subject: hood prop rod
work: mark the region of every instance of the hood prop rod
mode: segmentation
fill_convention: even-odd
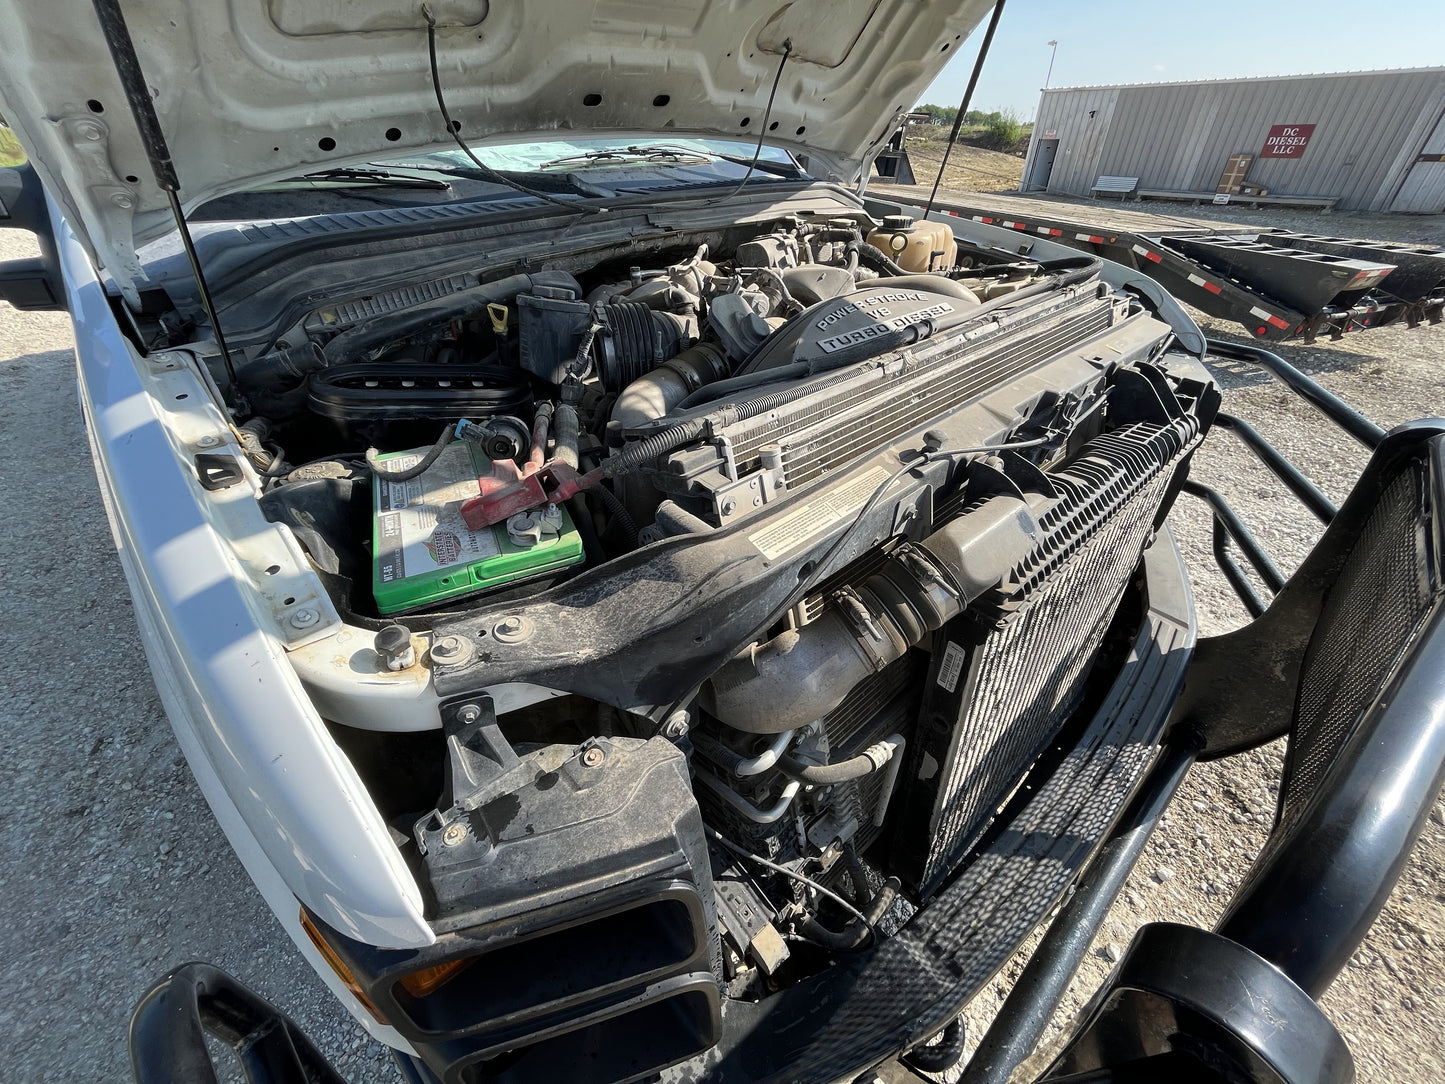
[[[157,185],[165,192],[199,291],[202,304],[213,331],[227,374],[232,395],[237,392],[236,375],[231,355],[178,196],[180,185],[171,155],[145,82],[144,75],[118,0],[91,0]]]
[[[942,160],[923,214],[925,221],[931,211],[944,175],[950,153],[958,138],[965,113],[968,109],[1007,0],[998,0],[995,6],[970,77],[960,104]],[[98,5],[102,0],[94,0]]]

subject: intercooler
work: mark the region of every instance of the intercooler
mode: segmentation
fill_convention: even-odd
[[[1131,319],[1127,301],[1093,287],[1082,287],[1020,302],[1015,308],[997,310],[907,349],[842,371],[799,392],[778,392],[778,403],[761,414],[712,426],[710,445],[673,453],[653,482],[678,498],[707,498],[721,521],[753,511],[779,494],[800,489],[856,464],[860,458],[903,438],[1047,362],[1078,350],[1102,358],[1090,345]],[[1148,351],[1168,329],[1135,316],[1140,329],[1111,346],[1110,357]]]
[[[1083,699],[1090,670],[1125,589],[1154,530],[1179,465],[1198,441],[1198,420],[1188,414],[1166,423],[1132,423],[1092,440],[1070,464],[1049,476],[1060,497],[1041,517],[1039,542],[992,596],[979,601],[944,628],[935,645],[906,769],[911,778],[895,800],[900,807],[891,847],[893,867],[922,897],[931,894],[952,870]]]

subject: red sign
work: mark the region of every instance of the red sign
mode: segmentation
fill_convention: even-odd
[[[1302,157],[1316,124],[1282,124],[1271,127],[1258,157],[1263,158],[1280,158],[1297,159]]]

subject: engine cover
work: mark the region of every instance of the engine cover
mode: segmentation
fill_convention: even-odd
[[[826,367],[885,348],[894,343],[899,333],[914,325],[933,322],[962,313],[972,306],[960,298],[923,290],[877,285],[860,290],[809,316],[807,326],[793,354],[792,361]]]

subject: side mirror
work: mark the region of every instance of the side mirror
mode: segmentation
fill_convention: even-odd
[[[30,165],[0,167],[0,228],[23,229],[35,234],[39,243],[40,257],[0,261],[0,298],[19,309],[34,310],[57,310],[65,308],[59,261],[50,220],[49,209],[39,177]]]

